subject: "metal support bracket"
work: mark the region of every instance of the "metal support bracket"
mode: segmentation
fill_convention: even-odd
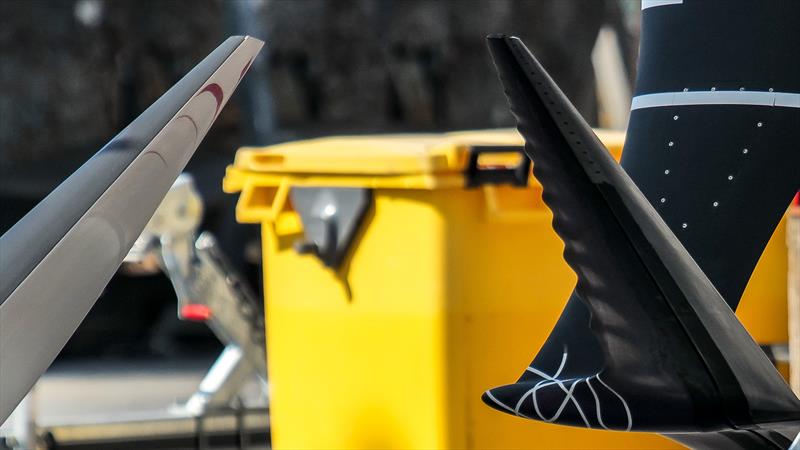
[[[338,188],[294,187],[290,194],[293,206],[301,218],[305,235],[304,240],[295,243],[295,250],[302,254],[315,254],[327,267],[338,268],[344,260],[360,225],[371,203],[372,193],[370,189],[362,188]]]

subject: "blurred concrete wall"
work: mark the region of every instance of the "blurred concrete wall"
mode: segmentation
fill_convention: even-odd
[[[483,40],[488,33],[501,32],[521,36],[558,80],[565,91],[589,118],[594,119],[593,81],[590,55],[599,27],[612,15],[618,14],[616,0],[494,0],[490,1],[384,0],[352,0],[331,2],[326,0],[305,0],[300,2],[270,1],[263,10],[270,34],[272,78],[280,119],[287,125],[304,125],[309,123],[371,129],[415,126],[419,128],[467,128],[509,125],[510,117]]]
[[[91,154],[147,106],[218,43],[223,35],[220,25],[220,2],[208,0],[193,0],[189,2],[144,0],[103,2],[98,0],[66,1],[6,0],[0,2],[0,15],[3,19],[0,28],[0,157],[6,161],[33,160],[70,153]]]
[[[255,1],[266,33],[268,74],[279,127],[297,137],[330,133],[473,128],[505,126],[512,123],[484,44],[484,36],[492,31],[520,35],[535,52],[579,108],[592,121],[595,116],[591,54],[598,28],[616,14],[619,0],[453,0],[69,0],[1,0],[3,23],[0,27],[0,161],[6,164],[63,156],[86,159],[235,29],[226,11],[233,1]],[[201,151],[233,151],[239,144],[239,110],[235,102],[227,107]]]

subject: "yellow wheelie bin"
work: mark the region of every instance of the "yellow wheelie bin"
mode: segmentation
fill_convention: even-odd
[[[540,423],[501,414],[483,405],[479,397],[486,388],[505,384],[521,373],[550,332],[577,280],[562,258],[563,245],[551,227],[552,215],[541,199],[542,188],[530,174],[530,163],[521,153],[522,140],[513,129],[439,134],[333,137],[239,150],[223,181],[225,192],[240,193],[236,214],[241,223],[261,223],[272,444],[275,449],[418,449],[451,448],[643,449],[678,448],[677,444],[656,435],[585,430]],[[775,276],[786,253],[781,241],[767,252],[769,268],[760,286],[758,311],[752,309],[753,320],[745,321],[766,344],[786,342],[785,277]],[[617,158],[625,135],[601,130],[598,135]],[[784,310],[777,318],[763,316],[766,295]]]

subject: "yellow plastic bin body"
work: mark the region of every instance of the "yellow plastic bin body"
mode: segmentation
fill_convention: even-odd
[[[518,376],[550,333],[577,278],[562,259],[563,244],[551,228],[552,215],[541,200],[541,186],[532,177],[527,188],[488,185],[466,189],[464,170],[470,147],[477,145],[522,145],[515,130],[447,134],[327,138],[240,150],[224,181],[225,192],[241,192],[236,218],[241,222],[262,224],[272,445],[277,449],[381,449],[488,448],[605,449],[679,448],[658,435],[596,431],[545,424],[501,414],[482,404],[480,397],[484,389],[507,383]],[[298,253],[293,246],[303,235],[303,226],[288,197],[290,189],[303,186],[372,188],[372,202],[343,265],[337,270],[326,268],[316,256]],[[785,286],[776,277],[762,289],[783,289],[783,312],[774,321],[751,309],[755,319],[746,322],[776,342],[786,342]],[[618,158],[624,138],[622,133],[600,132],[600,137]],[[769,262],[776,271],[781,263]]]

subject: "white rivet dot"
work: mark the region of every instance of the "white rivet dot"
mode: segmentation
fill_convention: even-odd
[[[749,153],[749,149],[745,148],[742,151],[743,154],[747,154]]]
[[[671,140],[668,144],[669,147],[673,147],[674,146],[674,142],[672,141]]]
[[[763,123],[762,122],[758,122],[757,125],[757,127],[762,127],[763,125]]]
[[[769,92],[773,92],[774,91],[773,88],[769,88]]]
[[[662,197],[661,199],[660,197],[660,203],[662,203],[662,204],[666,202],[666,198]]]
[[[733,175],[728,175],[727,179],[730,181],[733,180],[734,176],[733,178]]]
[[[676,122],[679,118],[678,114],[677,116],[676,114],[674,117],[673,115],[673,120],[676,120]]]
[[[716,87],[712,87],[711,90],[712,91],[716,91]]]
[[[664,174],[667,174],[667,176],[670,172],[670,170],[668,169],[664,171]]]
[[[713,205],[714,207],[718,207],[719,206],[719,202],[715,201],[714,200]]]
[[[688,224],[686,223],[684,223],[680,226],[684,229],[686,229],[688,226]]]

